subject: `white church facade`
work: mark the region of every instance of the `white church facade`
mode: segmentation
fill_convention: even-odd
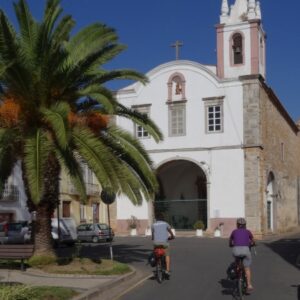
[[[121,233],[128,231],[128,219],[135,215],[139,220],[139,232],[143,233],[153,220],[155,210],[161,210],[174,228],[186,230],[192,228],[195,221],[200,220],[204,222],[208,232],[212,232],[219,226],[225,236],[234,228],[236,217],[246,217],[249,227],[258,235],[287,231],[299,225],[299,205],[300,147],[299,130],[274,93],[266,84],[266,36],[262,26],[260,3],[255,0],[237,0],[229,9],[228,0],[222,0],[220,23],[216,26],[217,44],[217,66],[209,66],[186,60],[176,60],[158,66],[148,73],[149,83],[145,86],[137,82],[118,91],[117,100],[124,105],[146,114],[158,125],[164,136],[164,140],[157,144],[144,129],[127,120],[119,118],[115,121],[140,139],[154,163],[160,187],[155,199],[148,199],[140,206],[136,207],[126,198],[117,198],[116,209],[116,230]]]

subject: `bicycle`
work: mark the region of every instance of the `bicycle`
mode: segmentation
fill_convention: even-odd
[[[233,295],[234,299],[239,300],[243,300],[244,296],[245,294],[246,296],[247,287],[247,283],[245,271],[243,261],[244,260],[246,256],[237,256],[235,259],[234,269],[235,277],[234,282]]]
[[[166,273],[166,261],[165,250],[163,246],[162,246],[159,245],[154,248],[154,253],[156,264],[156,268],[155,273],[158,283],[162,283],[165,279],[168,279],[168,277]]]
[[[231,275],[231,276],[234,281],[233,295],[234,299],[239,300],[243,300],[244,296],[248,294],[247,291],[247,281],[243,260],[247,257],[246,256],[241,256],[243,255],[235,257],[235,261],[233,265],[233,269]],[[250,248],[251,252],[252,250],[254,251],[254,255],[256,255],[256,248],[255,250],[256,245],[252,245]]]

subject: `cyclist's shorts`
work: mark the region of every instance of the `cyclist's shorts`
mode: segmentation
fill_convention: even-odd
[[[170,255],[170,248],[168,243],[154,243],[154,248],[162,246],[160,247],[163,247],[165,250],[165,255],[168,256]]]
[[[250,267],[250,266],[252,262],[251,252],[249,248],[250,247],[244,246],[234,246],[232,252],[234,257],[241,256],[245,256],[244,260],[243,261],[244,267]]]

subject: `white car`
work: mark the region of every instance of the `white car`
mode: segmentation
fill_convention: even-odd
[[[71,218],[62,218],[56,219],[58,218],[52,218],[51,220],[52,232],[51,230],[52,237],[55,243],[58,244],[75,245],[73,244],[77,241],[77,237],[76,226],[75,221]],[[59,228],[60,230],[60,239],[59,236]]]

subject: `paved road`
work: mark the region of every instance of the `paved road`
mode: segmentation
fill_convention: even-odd
[[[226,279],[226,274],[225,270],[232,259],[230,250],[227,246],[227,240],[221,239],[194,238],[190,237],[182,237],[172,241],[172,247],[171,251],[172,259],[172,276],[170,281],[166,281],[159,285],[152,277],[120,298],[123,300],[165,300],[163,299],[182,300],[213,300],[232,299],[230,292],[231,282]],[[293,238],[268,243],[260,242],[257,248],[257,256],[254,257],[253,268],[254,276],[253,280],[255,291],[251,296],[246,297],[250,300],[300,300],[300,270],[296,265],[296,261],[300,251],[300,235]],[[151,242],[149,238],[133,237],[129,238],[117,238],[114,244],[114,250],[116,259],[133,264],[136,268],[140,268],[146,274],[151,274],[151,267],[145,265],[146,259],[151,247]]]

